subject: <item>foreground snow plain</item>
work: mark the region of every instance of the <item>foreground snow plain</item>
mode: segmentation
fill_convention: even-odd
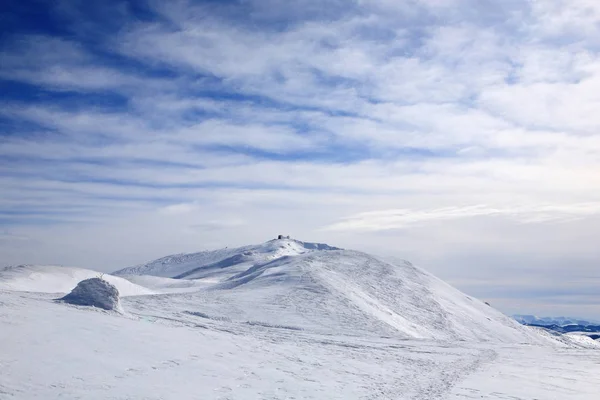
[[[294,241],[277,241],[257,246],[196,255],[174,256],[117,273],[133,282],[114,281],[129,288],[132,295],[122,298],[124,314],[54,302],[55,272],[35,267],[30,291],[26,283],[32,274],[25,268],[0,275],[0,399],[435,399],[598,399],[600,384],[600,353],[591,340],[582,342],[517,325],[483,303],[469,297],[411,265],[392,266],[362,253],[317,249]],[[196,279],[173,279],[175,275],[190,274]],[[45,273],[52,278],[40,278]]]

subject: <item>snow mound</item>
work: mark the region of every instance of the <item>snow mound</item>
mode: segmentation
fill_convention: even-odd
[[[100,278],[91,278],[82,281],[67,295],[60,299],[58,299],[70,304],[95,307],[100,308],[105,310],[122,312],[119,295],[119,290],[112,284]]]
[[[102,275],[100,272],[79,268],[45,265],[21,265],[0,269],[0,290],[5,290],[27,292],[56,293],[69,293],[80,281]],[[105,274],[102,278],[117,287],[122,296],[132,296],[154,294],[152,290],[133,283],[123,278]]]

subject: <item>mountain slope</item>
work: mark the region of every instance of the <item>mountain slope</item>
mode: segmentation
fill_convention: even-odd
[[[260,319],[274,324],[285,316],[293,323],[290,313],[329,328],[342,327],[348,332],[366,330],[382,335],[400,335],[413,338],[455,340],[497,340],[510,342],[529,341],[534,335],[514,321],[483,303],[469,297],[434,277],[408,263],[397,265],[389,264],[367,254],[353,251],[332,251],[306,254],[294,257],[288,257],[254,268],[228,279],[215,287],[221,290],[236,290],[234,294],[227,297],[254,298],[253,304],[276,305],[283,302],[288,306],[276,314],[271,313],[267,315],[253,308],[248,311],[250,319]]]
[[[21,265],[0,269],[0,289],[14,291],[40,292],[43,293],[68,293],[82,280],[101,276],[100,272],[86,269],[47,265]],[[118,277],[104,274],[102,278],[116,286],[121,296],[129,296],[153,294],[153,291],[144,287],[137,285],[125,279]]]
[[[364,253],[284,239],[272,241],[260,245],[164,258],[144,265],[122,270],[115,273],[126,277],[133,273],[175,277],[181,280],[191,279],[207,284],[200,291],[170,300],[169,307],[176,307],[181,312],[221,321],[244,322],[331,334],[336,333],[403,337],[407,338],[514,342],[529,342],[540,340],[537,334],[487,305],[466,295],[407,262],[394,265]],[[158,301],[154,309],[161,309]]]

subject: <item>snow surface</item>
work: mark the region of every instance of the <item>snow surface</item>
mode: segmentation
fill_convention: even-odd
[[[194,292],[208,287],[217,282],[216,280],[206,279],[200,280],[180,279],[166,278],[147,275],[121,275],[121,277],[135,284],[151,290],[155,293],[177,293]]]
[[[290,240],[279,240],[245,248],[175,256],[122,271],[118,273],[157,294],[122,298],[125,315],[59,303],[52,294],[0,290],[0,398],[13,399],[284,399],[596,399],[600,383],[600,353],[597,342],[573,335],[561,335],[542,328],[525,327],[481,302],[466,295],[407,262],[391,264],[364,253],[310,245]],[[184,274],[195,279],[173,279]]]
[[[446,399],[450,400],[481,399],[531,400],[536,399],[542,400],[565,399],[592,400],[600,398],[600,351],[593,351],[575,348],[558,349],[543,347],[503,347],[494,349],[496,356],[494,362],[481,365],[474,373],[468,375],[464,380],[453,387]]]

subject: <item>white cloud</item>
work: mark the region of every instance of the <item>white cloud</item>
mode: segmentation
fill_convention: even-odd
[[[3,65],[0,71],[0,78],[19,81],[45,86],[55,90],[102,91],[109,91],[113,90],[130,91],[135,88],[139,91],[153,87],[157,88],[162,84],[160,79],[155,80],[137,76],[106,65],[98,65],[95,58],[81,45],[72,41],[42,35],[20,36],[13,38],[12,47],[2,53]]]
[[[374,231],[409,228],[415,225],[457,219],[479,217],[490,217],[504,216],[521,223],[536,223],[570,221],[587,217],[587,216],[600,214],[600,203],[589,203],[587,204],[552,205],[543,205],[517,206],[509,208],[495,208],[483,205],[463,207],[451,207],[429,210],[417,210],[403,209],[381,210],[361,213],[344,218],[343,220],[325,228],[326,230],[357,231]]]

